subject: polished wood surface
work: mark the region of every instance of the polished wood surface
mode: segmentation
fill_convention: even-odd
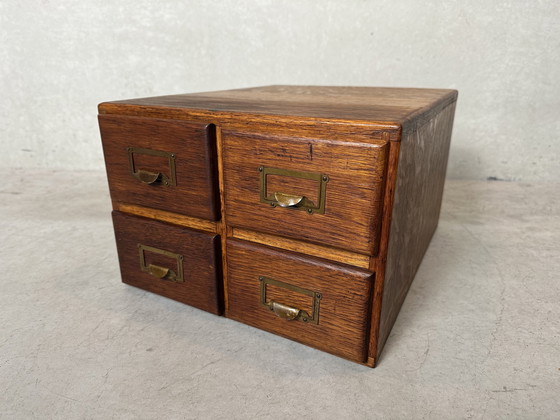
[[[360,121],[331,118],[318,118],[283,115],[253,114],[248,113],[202,110],[180,107],[166,107],[107,102],[99,105],[99,115],[116,115],[196,122],[205,123],[210,122],[222,128],[235,131],[244,130],[250,127],[252,131],[266,130],[268,132],[275,130],[282,135],[293,135],[298,137],[317,136],[313,133],[328,131],[332,136],[337,135],[338,140],[355,141],[359,140],[365,142],[381,140],[385,133],[390,133],[390,141],[401,141],[402,126],[397,123],[374,121]]]
[[[160,119],[99,115],[99,121],[111,196],[114,201],[139,205],[183,214],[211,220],[219,219],[219,211],[215,157],[214,125]],[[131,168],[127,147],[141,148],[175,154],[176,186],[154,185],[145,184],[134,177],[131,173]],[[137,167],[155,172],[161,171],[170,177],[170,166],[167,158],[135,155]]]
[[[123,281],[215,313],[225,312],[228,317],[372,367],[376,365],[412,281],[436,227],[439,214],[457,92],[452,90],[299,86],[272,86],[256,88],[100,103],[100,121],[113,204],[116,234]],[[325,214],[272,206],[261,201],[259,166],[327,175]],[[126,154],[127,146],[148,147],[190,155],[182,165],[181,179],[188,175],[199,179],[179,184],[183,189],[174,197],[161,192],[162,188],[142,184],[130,175]],[[260,302],[260,276],[266,276],[291,285],[322,293],[319,325],[281,319]],[[186,265],[194,290],[153,277],[139,269],[138,250],[131,247],[139,239],[153,238],[157,246],[174,248],[194,259],[196,270]],[[304,196],[314,202],[319,198],[316,180],[296,179],[276,174],[267,176],[267,191]],[[313,307],[309,295],[274,285],[267,288],[267,298],[309,312]],[[159,161],[146,159],[140,163],[149,166]]]
[[[241,133],[222,130],[225,192],[225,209],[227,223],[234,227],[239,227],[330,246],[368,255],[376,255],[382,200],[383,185],[386,167],[387,142],[374,144],[343,142],[330,139],[327,131],[323,138],[303,139],[245,132]],[[309,214],[305,211],[271,205],[260,201],[260,166],[327,175],[328,179],[326,186],[325,212]],[[268,181],[267,193],[278,192],[307,196],[318,206],[317,198],[320,182],[279,175]]]
[[[414,131],[417,124],[421,124],[447,105],[456,100],[457,92],[453,90],[429,89],[323,86],[286,86],[278,85],[223,91],[134,99],[103,104],[102,110],[131,105],[155,108],[161,107],[170,108],[176,107],[227,113],[260,114],[346,120],[351,121],[370,121],[391,123],[401,125],[404,132]]]
[[[228,253],[227,258],[229,307],[226,315],[231,318],[248,324],[358,362],[364,362],[367,355],[367,338],[369,330],[368,312],[373,281],[373,275],[366,271],[339,265],[289,252],[241,241],[228,239]],[[261,304],[259,276],[266,276],[285,283],[321,293],[319,320],[317,325],[307,322],[281,319]],[[304,306],[298,309],[309,310],[310,301],[308,297],[295,298],[295,293],[276,288],[271,295],[281,303],[295,307]]]
[[[113,210],[113,220],[122,278],[123,282],[167,297],[193,306],[215,314],[221,314],[223,310],[221,284],[220,244],[219,237],[215,235],[134,216],[119,212]],[[184,282],[178,283],[157,278],[140,269],[139,244],[178,254],[184,256],[183,267]],[[155,253],[149,253],[149,262],[177,271],[177,262],[171,258],[159,255]]]

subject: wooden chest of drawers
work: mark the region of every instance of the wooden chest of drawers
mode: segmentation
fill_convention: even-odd
[[[99,121],[113,206],[113,218],[122,277],[124,282],[369,366],[375,365],[438,222],[457,93],[452,90],[298,86],[271,86],[256,88],[100,103]]]

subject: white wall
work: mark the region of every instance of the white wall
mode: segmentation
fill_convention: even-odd
[[[373,1],[343,0],[256,0],[252,1],[108,0],[0,0],[0,165],[90,169],[101,169],[103,164],[96,118],[97,102],[145,96],[213,90],[271,84],[365,85],[457,88],[460,92],[448,177],[458,178],[560,181],[560,1],[516,0],[433,1],[397,0]]]

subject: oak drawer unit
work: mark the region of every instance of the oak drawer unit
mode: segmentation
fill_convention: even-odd
[[[244,323],[371,367],[375,365],[438,223],[457,94],[455,90],[356,87],[272,86],[226,91],[156,97],[103,103],[99,105],[99,122],[113,207],[113,218],[123,282]]]

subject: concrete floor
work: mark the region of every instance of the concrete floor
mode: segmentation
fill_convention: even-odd
[[[386,346],[379,367],[372,370],[252,328],[121,284],[110,218],[110,205],[104,172],[63,172],[16,170],[0,185],[0,418],[212,418],[403,418],[521,418],[560,419],[560,185],[451,181],[447,183],[440,225]]]

